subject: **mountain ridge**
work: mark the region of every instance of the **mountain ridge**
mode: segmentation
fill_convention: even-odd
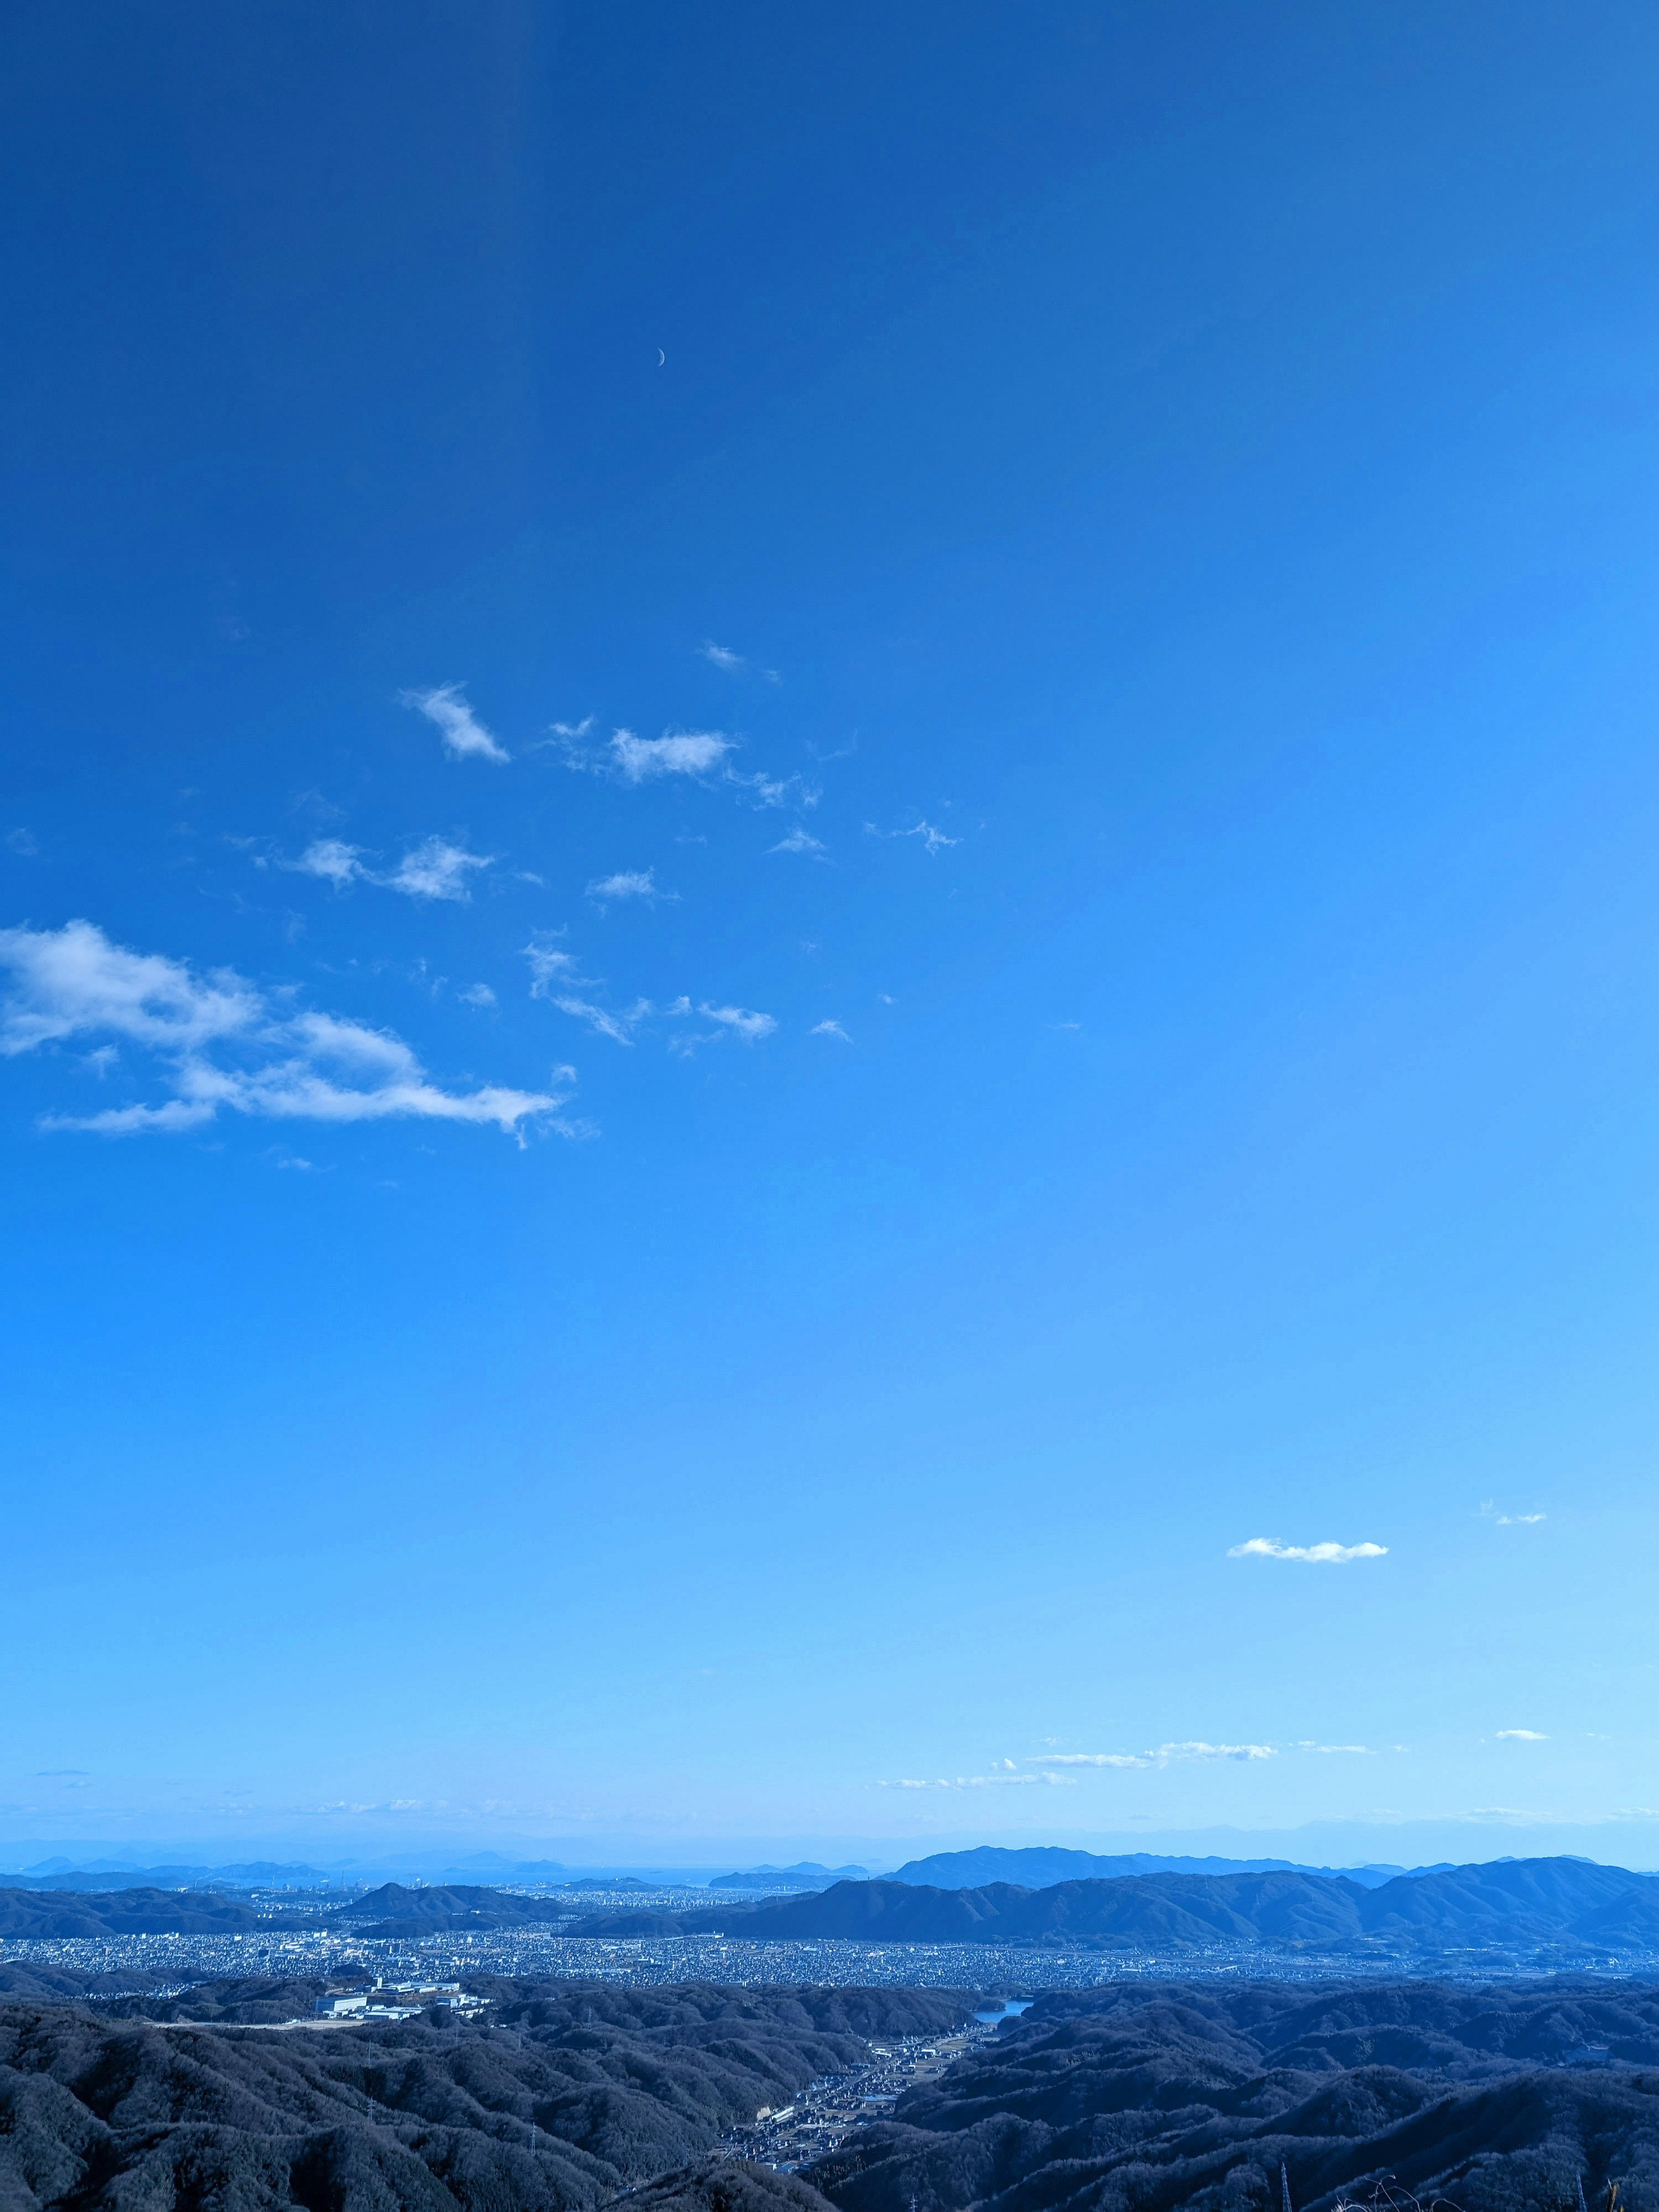
[[[1288,1872],[1231,1875],[1158,1875],[1064,1882],[1036,1890],[1003,1883],[951,1890],[884,1881],[840,1883],[817,1894],[672,1913],[646,1911],[593,1916],[572,1924],[575,1936],[718,1933],[763,1941],[844,1939],[891,1942],[1065,1943],[1108,1948],[1147,1946],[1200,1949],[1222,1943],[1292,1945],[1335,1953],[1357,1947],[1406,1951],[1463,1947],[1599,1945],[1659,1950],[1659,1878],[1573,1859],[1504,1860],[1430,1875],[1398,1876],[1372,1890],[1350,1879]]]

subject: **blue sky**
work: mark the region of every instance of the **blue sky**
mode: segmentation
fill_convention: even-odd
[[[1088,1836],[1468,1834],[1471,1856],[1537,1840],[1659,1864],[1655,1691],[1656,986],[1656,24],[1632,7],[69,7],[24,26],[5,100],[7,817],[2,823],[7,1607],[0,1838],[527,1839],[555,1852]]]

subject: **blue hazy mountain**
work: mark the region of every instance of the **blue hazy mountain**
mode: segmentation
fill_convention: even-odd
[[[134,1868],[106,1862],[88,1866],[40,1867],[9,1877],[9,1887],[25,1890],[92,1893],[150,1887],[168,1888],[215,1885],[233,1887],[285,1887],[307,1889],[324,1887],[337,1878],[307,1864],[262,1861],[238,1863],[214,1867],[181,1864]]]
[[[1163,1856],[1142,1853],[1105,1855],[1057,1847],[981,1848],[939,1853],[907,1863],[887,1878],[908,1884],[946,1888],[979,1887],[1001,1881],[1036,1889],[1073,1880],[1110,1879],[1166,1873],[1215,1875],[1275,1872],[1311,1873],[1328,1876],[1341,1874],[1365,1886],[1375,1887],[1404,1874],[1445,1870],[1443,1867],[1412,1869],[1376,1863],[1352,1868],[1314,1867],[1279,1858]]]
[[[868,1878],[868,1869],[854,1864],[831,1869],[815,1863],[801,1862],[783,1869],[768,1865],[714,1877],[708,1886],[714,1888],[740,1887],[807,1890],[823,1890],[839,1880],[860,1880]]]
[[[1069,1944],[1112,1950],[1150,1946],[1176,1951],[1231,1944],[1299,1945],[1335,1954],[1366,1945],[1415,1953],[1460,1948],[1607,1945],[1659,1952],[1659,1877],[1571,1858],[1503,1861],[1393,1879],[1373,1889],[1349,1878],[1290,1871],[1213,1875],[1158,1874],[1065,1882],[1035,1889],[1004,1883],[945,1890],[888,1880],[837,1883],[824,1893],[672,1914],[648,1911],[599,1915],[576,1923],[571,1934],[614,1936],[720,1931],[747,1939]]]

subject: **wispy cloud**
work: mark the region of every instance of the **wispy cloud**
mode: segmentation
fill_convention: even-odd
[[[1276,1747],[1271,1745],[1215,1743],[1201,1741],[1164,1743],[1152,1751],[1139,1753],[1053,1753],[1034,1758],[1026,1763],[1038,1768],[1081,1768],[1144,1770],[1189,1761],[1224,1760],[1248,1762],[1269,1759],[1277,1755]]]
[[[659,889],[655,884],[653,868],[641,871],[619,871],[605,878],[592,882],[586,886],[587,896],[600,902],[633,899],[651,902],[659,900],[678,900],[679,893]]]
[[[822,854],[826,848],[823,842],[811,836],[798,825],[767,851],[770,854],[786,853],[790,854]]]
[[[851,1042],[848,1033],[838,1021],[832,1019],[824,1019],[815,1025],[809,1031],[810,1035],[832,1037],[843,1042]]]
[[[339,891],[358,881],[416,897],[465,902],[471,898],[470,877],[493,865],[492,856],[475,854],[442,837],[433,835],[411,849],[391,872],[381,872],[365,866],[362,849],[337,838],[316,839],[295,860],[277,865],[327,880]]]
[[[1228,1558],[1256,1557],[1312,1564],[1346,1564],[1355,1560],[1385,1556],[1389,1547],[1369,1541],[1346,1547],[1329,1540],[1309,1546],[1286,1545],[1266,1537],[1255,1537],[1229,1548]]]
[[[183,962],[125,950],[84,920],[52,932],[21,928],[0,933],[0,967],[12,984],[0,1012],[0,1052],[14,1055],[82,1038],[118,1037],[149,1056],[165,1095],[159,1103],[138,1103],[86,1115],[49,1115],[46,1126],[111,1135],[199,1128],[226,1111],[250,1116],[348,1122],[403,1116],[491,1124],[520,1138],[525,1126],[554,1116],[568,1095],[572,1070],[555,1071],[556,1091],[532,1093],[497,1086],[453,1092],[431,1081],[410,1047],[392,1033],[324,1013],[294,1011],[228,968],[202,975]]]
[[[711,640],[705,640],[696,649],[700,656],[723,671],[731,673],[752,672],[774,684],[781,681],[776,671],[768,668],[759,667],[746,657]]]
[[[548,993],[559,1010],[572,1017],[584,1021],[597,1033],[623,1045],[632,1045],[635,1041],[633,1030],[655,1011],[648,1000],[638,1000],[631,1008],[614,1012],[573,994]]]
[[[530,995],[533,998],[552,998],[556,988],[568,987],[579,981],[578,963],[573,955],[556,944],[551,933],[543,932],[536,933],[521,951],[531,969]]]
[[[491,856],[474,854],[434,835],[410,851],[390,875],[377,879],[390,888],[416,897],[465,902],[470,899],[469,878],[492,865]]]
[[[878,1782],[877,1787],[913,1790],[934,1789],[951,1790],[977,1790],[989,1787],[1062,1785],[1074,1778],[1051,1773],[1028,1774],[1000,1772],[929,1779],[906,1778]]]
[[[367,872],[361,865],[361,849],[335,837],[317,839],[290,865],[295,871],[309,874],[331,882],[339,890]]]
[[[733,741],[720,732],[670,732],[657,738],[645,739],[623,728],[614,732],[608,748],[612,764],[625,781],[636,785],[668,775],[704,776],[719,769],[734,749]]]
[[[477,757],[503,764],[510,759],[508,752],[478,720],[464,696],[464,686],[453,683],[433,688],[405,690],[398,694],[400,702],[422,713],[439,728],[445,747],[454,758]]]
[[[1495,1734],[1497,1741],[1516,1741],[1531,1742],[1539,1742],[1549,1740],[1545,1734],[1525,1728],[1498,1729]]]
[[[961,842],[961,839],[948,835],[924,819],[908,828],[889,831],[881,830],[877,823],[866,822],[864,825],[866,834],[889,840],[915,837],[921,839],[926,851],[932,855]]]
[[[609,1007],[585,994],[597,988],[595,979],[582,976],[576,958],[544,932],[522,949],[532,971],[531,996],[547,1000],[563,1012],[617,1042],[631,1045],[643,1025],[653,1021],[680,1023],[694,1017],[693,1001],[684,994],[663,1006],[641,996],[626,1008]],[[772,1015],[732,1005],[716,1005],[703,1001],[694,1012],[716,1026],[700,1034],[681,1030],[670,1038],[671,1049],[687,1054],[700,1045],[731,1036],[752,1044],[773,1034],[779,1024]]]
[[[810,808],[817,803],[819,793],[799,776],[776,777],[760,772],[742,775],[731,763],[738,742],[722,731],[669,731],[656,738],[643,738],[627,728],[617,728],[603,745],[589,741],[590,720],[578,725],[552,724],[552,738],[572,769],[612,776],[634,787],[667,777],[684,777],[700,781],[716,781],[747,793],[757,807],[768,808],[793,804]]]
[[[33,857],[39,854],[39,845],[33,835],[27,829],[20,827],[8,830],[3,841],[6,849],[18,857]]]
[[[1543,1522],[1547,1516],[1541,1511],[1518,1515],[1498,1512],[1493,1500],[1489,1498],[1481,1501],[1480,1516],[1492,1521],[1496,1526],[1533,1526]]]
[[[716,1006],[702,1001],[697,1009],[701,1015],[719,1024],[727,1031],[746,1042],[756,1042],[773,1034],[778,1026],[774,1016],[732,1006]]]
[[[459,991],[457,995],[460,1003],[481,1009],[493,1008],[497,1003],[496,994],[488,984],[478,982]]]

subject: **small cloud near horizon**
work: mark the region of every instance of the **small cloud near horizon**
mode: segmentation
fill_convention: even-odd
[[[1497,1730],[1495,1735],[1497,1741],[1517,1741],[1533,1742],[1548,1741],[1545,1734],[1525,1728],[1513,1728]]]
[[[1358,1559],[1385,1556],[1389,1547],[1369,1541],[1346,1547],[1329,1540],[1309,1546],[1285,1545],[1276,1540],[1256,1536],[1228,1548],[1227,1558],[1256,1557],[1314,1564],[1346,1564]]]
[[[1221,1759],[1248,1762],[1269,1759],[1279,1755],[1273,1745],[1213,1743],[1200,1740],[1164,1743],[1155,1750],[1140,1753],[1049,1753],[1035,1757],[1027,1763],[1041,1768],[1067,1767],[1123,1770],[1143,1770],[1186,1761]]]

